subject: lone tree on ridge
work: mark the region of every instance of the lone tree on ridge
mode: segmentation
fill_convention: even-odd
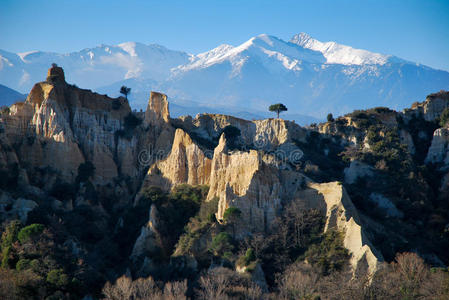
[[[126,99],[127,100],[128,100],[127,97],[129,93],[130,95],[131,90],[132,89],[125,86],[122,86],[120,89],[120,93],[124,95]]]
[[[284,104],[278,103],[269,106],[269,111],[278,113],[277,114],[277,118],[279,119],[279,115],[280,113],[288,110],[286,106]]]

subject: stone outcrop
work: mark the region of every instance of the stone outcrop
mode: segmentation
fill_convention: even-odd
[[[355,160],[350,163],[349,167],[344,169],[345,183],[352,184],[356,182],[358,178],[367,177],[368,175],[368,177],[373,175],[373,168],[359,161]]]
[[[426,159],[425,158],[426,163],[440,163],[446,166],[449,166],[449,127],[444,128],[440,128],[436,130],[433,135],[432,142],[427,154]]]
[[[151,92],[149,101],[145,115],[145,123],[151,126],[161,126],[161,124],[170,122],[169,106],[168,105],[167,96],[164,94],[156,92]]]
[[[172,121],[176,127],[183,128],[186,132],[195,134],[200,137],[211,141],[218,140],[224,129],[228,126],[233,126],[239,129],[241,133],[241,138],[243,143],[247,148],[251,148],[267,150],[271,150],[275,149],[281,145],[287,143],[291,143],[296,140],[304,142],[308,131],[293,122],[280,119],[270,119],[250,121],[230,116],[217,114],[199,114],[193,120],[190,116],[180,118]]]
[[[171,187],[177,184],[186,183],[209,183],[209,192],[207,197],[209,201],[215,197],[219,197],[218,211],[216,216],[219,221],[223,221],[223,215],[227,208],[232,207],[240,208],[241,214],[241,221],[236,231],[236,237],[241,238],[252,232],[269,231],[275,218],[283,208],[283,204],[292,201],[298,201],[306,208],[319,208],[326,214],[326,230],[333,228],[344,232],[344,243],[352,255],[351,262],[354,269],[375,272],[378,262],[384,260],[370,242],[368,237],[362,229],[358,214],[342,185],[336,182],[324,184],[315,183],[300,173],[292,170],[281,169],[274,163],[276,159],[260,150],[238,151],[228,151],[225,135],[221,135],[219,142],[213,153],[212,160],[204,156],[202,151],[183,130],[177,129],[175,136],[172,151],[166,160],[155,163],[150,169],[147,175],[146,184],[163,184],[166,179],[166,187]],[[187,149],[191,149],[189,155]]]
[[[144,182],[144,186],[151,186],[153,185],[161,187],[167,191],[177,184],[186,183],[193,185],[205,184],[209,184],[209,179],[211,167],[211,160],[192,140],[188,134],[181,129],[177,129],[175,133],[171,150],[169,154],[165,159],[158,161],[150,167]]]
[[[141,232],[134,245],[131,256],[131,260],[136,260],[141,257],[145,255],[149,255],[157,253],[162,247],[161,237],[160,237],[158,228],[159,224],[159,220],[158,213],[156,206],[152,203],[149,213],[149,219],[147,223],[141,228]]]
[[[14,199],[12,196],[5,192],[0,192],[0,213],[3,217],[7,217],[13,219],[19,219],[24,225],[26,222],[28,217],[28,213],[35,209],[38,205],[36,202],[28,199],[20,198]]]
[[[404,113],[407,119],[408,119],[414,116],[422,115],[426,121],[433,121],[439,118],[444,109],[449,108],[449,92],[441,91],[440,92],[428,95],[425,101],[420,103],[416,103],[412,105],[411,109],[404,110]]]
[[[246,231],[254,231],[267,230],[281,207],[280,198],[281,183],[278,174],[277,168],[263,162],[262,152],[251,150],[248,152],[237,152],[230,154],[226,153],[226,141],[223,134],[219,143],[215,150],[211,168],[210,183],[210,187],[207,199],[211,200],[214,196],[219,198],[217,217],[218,220],[223,220],[223,215],[226,209],[231,206],[239,208],[242,213],[242,219],[244,219],[246,228],[241,228],[242,234]]]
[[[432,141],[427,154],[425,161],[427,163],[432,163],[438,166],[440,171],[444,174],[441,179],[439,189],[441,193],[440,197],[445,200],[449,195],[449,127],[436,129],[433,135]]]
[[[336,229],[344,233],[344,245],[349,251],[351,255],[350,262],[354,272],[365,272],[374,273],[377,269],[379,264],[383,259],[382,255],[378,252],[370,241],[369,237],[362,227],[361,221],[357,211],[346,191],[340,182],[321,183],[323,184],[309,182],[305,190],[300,190],[296,193],[295,197],[300,200],[305,199],[305,207],[322,209],[326,215],[325,231]]]
[[[124,119],[131,111],[127,100],[123,98],[114,99],[72,86],[66,83],[63,70],[59,67],[51,67],[48,72],[47,81],[35,84],[24,103],[15,105],[3,122],[7,138],[14,143],[21,142],[20,146],[16,151],[17,156],[21,157],[21,163],[31,166],[48,167],[56,171],[65,182],[73,182],[76,176],[79,165],[87,161],[91,161],[95,168],[94,183],[103,185],[108,183],[121,174],[135,177],[139,174],[136,159],[139,150],[137,136],[130,139],[120,138],[117,134],[123,127]]]
[[[382,130],[396,129],[402,142],[407,145],[411,154],[420,146],[414,143],[418,134],[407,127],[412,116],[422,115],[426,121],[435,121],[449,104],[448,93],[435,94],[403,114],[380,108],[371,110],[357,120],[357,113],[345,116],[310,129],[305,129],[292,122],[276,119],[250,121],[218,114],[202,114],[195,117],[170,118],[167,96],[156,92],[151,93],[146,114],[133,114],[143,123],[131,128],[124,123],[132,111],[124,97],[114,99],[66,84],[63,70],[55,66],[49,70],[46,81],[35,85],[25,102],[12,105],[9,113],[0,115],[0,171],[17,165],[17,184],[35,197],[0,198],[0,209],[8,209],[23,220],[38,203],[31,200],[46,195],[58,181],[78,184],[76,197],[64,202],[50,197],[50,206],[67,211],[80,204],[92,205],[88,195],[91,187],[107,198],[131,200],[139,189],[155,185],[167,191],[180,184],[209,185],[207,201],[218,198],[217,220],[222,223],[225,211],[230,207],[240,208],[241,216],[235,233],[238,240],[254,232],[269,232],[273,227],[275,219],[290,202],[298,202],[303,209],[318,208],[326,217],[325,230],[338,230],[344,233],[344,244],[351,254],[351,264],[355,272],[365,270],[372,273],[383,259],[372,243],[365,225],[368,221],[361,218],[342,184],[338,182],[332,182],[310,175],[316,182],[307,177],[304,165],[313,165],[321,158],[314,158],[313,147],[306,148],[306,158],[299,156],[300,164],[292,158],[294,153],[302,153],[298,146],[311,143],[313,135],[324,134],[320,142],[327,138],[338,150],[322,148],[319,154],[328,155],[329,151],[339,152],[347,146],[357,146],[368,151],[367,132],[370,125],[381,125]],[[150,209],[148,222],[143,228],[133,247],[131,258],[143,262],[142,269],[148,270],[154,266],[150,256],[162,248],[157,211],[154,205]],[[449,191],[449,128],[441,128],[435,131],[426,159],[426,163],[435,163],[443,174],[441,190]],[[355,184],[358,178],[378,175],[374,168],[355,160],[344,170],[344,163],[335,168],[335,180],[344,180],[346,184]],[[393,205],[395,199],[377,190],[365,197],[372,205],[385,210],[385,217],[401,219],[403,213]],[[95,174],[87,182],[77,183],[78,166],[90,161],[95,168]],[[235,144],[223,134],[228,125],[238,128],[241,134]],[[42,174],[42,186],[32,186],[37,174],[36,169],[52,170],[53,174]],[[206,248],[207,241],[199,240],[197,248]],[[404,127],[398,125],[402,117]],[[206,237],[211,239],[215,232]]]

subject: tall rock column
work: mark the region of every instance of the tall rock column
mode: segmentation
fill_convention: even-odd
[[[150,97],[146,112],[145,113],[145,124],[152,126],[159,127],[165,124],[170,122],[170,117],[167,96],[164,94],[152,91],[150,94]]]
[[[171,143],[174,137],[174,129],[171,125],[170,118],[167,96],[164,94],[152,91],[150,94],[150,97],[146,112],[145,111],[144,125],[150,128],[150,134],[155,143],[151,145],[151,149],[149,150],[155,151],[164,156],[168,155],[171,147]]]

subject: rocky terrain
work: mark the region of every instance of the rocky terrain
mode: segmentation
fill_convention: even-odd
[[[281,118],[249,121],[225,115],[207,114],[170,118],[167,95],[151,91],[146,112],[132,112],[126,97],[112,98],[66,83],[63,69],[55,65],[49,69],[46,81],[35,84],[25,101],[14,104],[0,113],[0,218],[2,222],[2,297],[64,299],[89,297],[114,299],[127,298],[118,286],[129,285],[138,290],[139,284],[152,282],[160,297],[167,297],[177,289],[183,290],[182,297],[205,299],[249,299],[275,298],[298,299],[320,295],[324,299],[334,297],[316,283],[303,296],[291,295],[287,286],[291,274],[322,276],[331,284],[335,274],[348,274],[349,278],[367,278],[376,285],[380,276],[406,259],[396,253],[414,252],[419,262],[435,268],[434,274],[442,275],[449,262],[449,93],[442,91],[428,96],[425,101],[400,112],[381,107],[351,113],[307,128]],[[225,283],[236,288],[213,295],[208,288],[226,275]],[[344,294],[340,299],[357,299]]]

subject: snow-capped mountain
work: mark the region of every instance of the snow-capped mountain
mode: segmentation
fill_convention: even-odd
[[[113,46],[103,45],[93,48],[84,49],[78,52],[63,54],[35,51],[15,54],[0,50],[0,82],[12,88],[27,93],[36,81],[40,81],[51,63],[56,63],[64,68],[67,80],[82,87],[93,89],[131,78],[149,78],[154,80],[163,81],[170,75],[170,69],[189,62],[192,56],[183,52],[170,50],[160,45],[145,45],[140,43],[128,42]]]
[[[304,48],[320,52],[326,58],[326,63],[331,64],[356,65],[364,65],[368,64],[383,65],[389,62],[407,62],[405,61],[393,56],[370,52],[366,50],[359,49],[355,49],[349,46],[338,44],[334,42],[326,42],[324,43],[312,38],[311,36],[305,33],[295,34],[291,39],[290,42],[298,45]]]
[[[449,72],[437,70],[389,55],[374,53],[331,42],[321,42],[304,33],[293,36],[290,42],[264,34],[252,38],[239,46],[223,45],[206,52],[195,55],[173,50],[157,45],[147,45],[129,42],[113,46],[104,45],[67,54],[32,52],[15,54],[0,50],[0,83],[23,92],[28,92],[34,82],[42,80],[42,75],[51,63],[55,62],[66,70],[66,81],[114,96],[118,94],[119,87],[124,84],[132,88],[131,103],[137,109],[145,107],[150,89],[166,93],[178,107],[189,107],[188,112],[229,111],[249,112],[253,115],[267,116],[266,109],[269,104],[280,102],[285,103],[290,110],[283,115],[302,121],[299,114],[322,118],[329,112],[340,114],[356,109],[377,106],[386,106],[398,109],[405,107],[432,92],[449,88]]]

